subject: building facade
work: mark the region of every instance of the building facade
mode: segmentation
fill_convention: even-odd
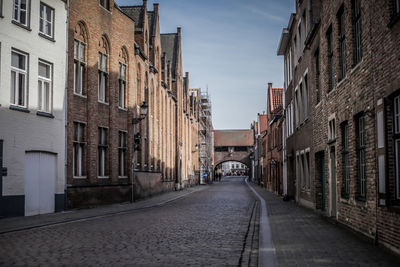
[[[400,1],[383,0],[374,2],[358,0],[322,1],[296,1],[296,14],[291,16],[288,28],[284,29],[277,54],[285,56],[285,116],[288,187],[289,189],[292,169],[290,161],[291,147],[291,138],[303,127],[312,127],[308,133],[310,145],[308,167],[310,178],[309,187],[310,197],[306,205],[399,253],[400,244],[399,239],[400,234],[399,215],[397,208],[398,176],[397,165],[397,113],[399,84],[398,80],[399,34],[398,21],[400,10]],[[293,118],[291,109],[300,114],[302,106],[294,98],[294,107],[288,91],[296,84],[297,71],[301,73],[305,67],[307,76],[303,75],[303,82],[306,86],[309,102],[309,126],[303,126],[297,117]],[[304,38],[304,50],[296,54],[300,33]],[[302,33],[304,17],[306,22],[306,31]]]
[[[73,207],[134,200],[170,190],[179,189],[196,184],[195,173],[198,169],[198,158],[195,148],[198,143],[198,114],[194,112],[190,98],[188,73],[183,74],[182,63],[181,29],[177,27],[177,33],[160,34],[158,3],[154,4],[152,11],[148,10],[147,1],[135,6],[118,6],[113,0],[105,1],[81,1],[75,0],[70,3],[69,35],[68,146],[68,169],[67,174],[68,206]]]
[[[65,193],[65,120],[66,56],[67,48],[66,33],[67,13],[68,7],[66,1],[33,0],[23,1],[0,1],[0,71],[0,140],[0,216],[14,216],[33,215],[53,212],[63,210]]]

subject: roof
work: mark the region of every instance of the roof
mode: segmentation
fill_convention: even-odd
[[[172,76],[173,80],[175,77],[175,72],[178,53],[177,54],[178,44],[178,34],[176,33],[170,33],[168,34],[162,34],[160,35],[162,51],[166,53],[166,61],[170,61],[171,62]]]
[[[259,119],[260,133],[262,133],[266,131],[267,131],[268,127],[268,120],[267,116],[269,115],[266,114],[259,114]]]
[[[269,111],[271,114],[276,112],[283,104],[283,88],[272,88],[272,85],[270,85],[268,91],[268,99]]]
[[[292,27],[295,17],[296,13],[292,13],[289,20],[288,27],[283,29],[277,51],[277,55],[279,56],[284,55],[287,46],[290,39],[290,31]]]
[[[141,29],[143,29],[143,24],[144,8],[141,4],[140,6],[120,6],[120,7],[127,16],[128,16],[135,21],[135,26],[136,30]]]
[[[253,130],[249,129],[245,129],[243,130],[215,130],[214,133],[214,146],[253,146],[254,141],[253,138]]]

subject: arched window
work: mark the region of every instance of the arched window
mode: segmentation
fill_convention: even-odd
[[[107,103],[108,101],[108,78],[109,56],[109,46],[107,38],[104,36],[100,39],[98,50],[99,50],[98,55],[98,101],[103,103]]]
[[[118,94],[119,100],[119,107],[123,109],[127,108],[126,107],[126,99],[127,94],[126,90],[127,80],[127,75],[128,55],[126,50],[124,46],[120,51],[119,58],[119,96]]]
[[[86,95],[86,81],[87,59],[87,33],[86,28],[82,22],[80,22],[75,26],[74,37],[74,84],[73,82],[74,89],[74,93],[80,95]]]

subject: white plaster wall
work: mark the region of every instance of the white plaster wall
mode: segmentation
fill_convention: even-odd
[[[39,31],[39,20],[40,0],[35,0],[31,0],[30,17],[30,31],[12,23],[12,0],[3,1],[3,14],[4,18],[0,18],[0,139],[4,139],[3,158],[3,164],[8,170],[8,175],[3,178],[3,196],[10,195],[24,195],[24,163],[25,151],[34,150],[57,153],[57,170],[56,193],[63,193],[65,182],[65,83],[66,59],[66,33],[67,13],[66,4],[60,0],[41,0],[55,9],[54,30],[54,36],[55,42],[46,39],[38,35]],[[11,65],[11,48],[17,49],[29,54],[28,75],[28,108],[31,113],[26,113],[9,109],[10,105],[11,93],[10,87]],[[38,62],[39,58],[53,63],[53,114],[55,118],[47,118],[36,115],[38,108]]]

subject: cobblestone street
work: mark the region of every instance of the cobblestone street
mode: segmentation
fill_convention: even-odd
[[[19,224],[20,229],[16,231],[8,226],[10,232],[6,232],[0,235],[0,266],[19,265],[92,265],[179,266],[187,265],[204,266],[239,266],[257,266],[257,258],[258,228],[252,229],[251,225],[257,225],[259,215],[259,200],[250,190],[242,178],[224,178],[221,182],[182,194],[180,199],[176,199],[170,193],[171,202],[164,196],[158,200],[155,196],[153,203],[142,204],[137,210],[126,210],[119,214],[110,214],[110,209],[100,208],[76,212],[74,216],[67,213],[58,215],[74,219],[69,222],[53,221],[54,225],[22,230],[23,222]],[[251,185],[266,202],[275,255],[275,266],[399,266],[399,258],[373,245],[344,229],[327,221],[309,210],[298,206],[292,202],[287,202],[255,185]],[[30,217],[0,221],[0,227],[3,232],[7,224],[28,221]],[[39,220],[48,220],[45,215],[32,220],[37,225]],[[100,212],[97,217],[87,218],[86,214],[95,215],[96,209]],[[162,203],[158,205],[155,201]]]
[[[215,184],[206,189],[189,195],[181,199],[159,207],[150,208],[133,212],[33,229],[3,234],[0,237],[0,264],[5,266],[14,265],[90,265],[94,266],[103,265],[121,265],[132,264],[136,266],[217,265],[238,265],[241,258],[244,242],[255,200],[254,196],[241,179],[237,181]]]

